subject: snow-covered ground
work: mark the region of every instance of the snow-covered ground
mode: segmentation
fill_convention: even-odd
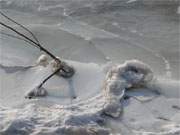
[[[56,76],[50,79],[44,86],[48,93],[48,96],[29,100],[24,98],[25,94],[36,87],[40,82],[52,72],[52,68],[50,64],[45,67],[41,66],[37,66],[30,68],[26,68],[27,66],[34,65],[42,52],[22,41],[1,35],[0,52],[0,134],[5,135],[77,135],[92,135],[96,134],[101,135],[111,134],[116,135],[173,135],[180,134],[180,83],[179,69],[180,63],[179,55],[180,51],[179,46],[179,7],[178,0],[70,0],[6,0],[0,0],[1,11],[7,15],[28,27],[38,38],[43,45],[54,54],[58,56],[74,67],[76,71],[75,75],[71,79],[66,79]],[[143,74],[147,75],[142,68],[150,74],[147,78],[148,81],[144,81]],[[1,32],[13,34],[13,33],[2,27]],[[5,22],[10,25],[11,23],[1,16],[1,21]],[[140,62],[134,62],[134,59],[142,61],[145,65]],[[28,34],[17,26],[13,26],[27,34]]]

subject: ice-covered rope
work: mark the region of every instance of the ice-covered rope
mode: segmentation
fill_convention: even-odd
[[[71,77],[74,73],[75,72],[73,68],[69,66],[64,62],[63,62],[58,58],[50,52],[43,47],[39,42],[33,33],[28,29],[22,25],[20,24],[8,17],[4,14],[1,12],[0,12],[2,16],[3,16],[9,20],[20,26],[22,28],[29,32],[34,38],[37,41],[35,41],[27,36],[20,32],[14,28],[2,22],[0,22],[0,26],[1,25],[10,30],[14,32],[23,38],[25,39],[23,40],[30,42],[31,44],[32,45],[38,48],[42,51],[49,55],[53,60],[54,58],[55,63],[58,63],[55,65],[59,65],[58,66],[55,70],[55,71],[42,81],[43,82],[34,89],[36,90],[33,90],[26,96],[31,97],[32,95],[35,96],[40,96],[41,94],[41,89],[40,89],[44,83],[45,83],[53,76],[59,72],[61,77],[67,78]],[[16,37],[11,35],[5,34],[8,36],[14,37],[14,38]],[[19,39],[19,38],[20,37],[16,38]],[[43,94],[44,96],[44,91]]]

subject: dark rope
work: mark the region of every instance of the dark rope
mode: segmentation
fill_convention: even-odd
[[[36,36],[27,28],[21,24],[10,18],[0,11],[0,14],[12,22],[18,25],[25,30],[30,33],[36,42],[39,43],[39,42]]]
[[[39,47],[39,49],[43,51],[48,54],[48,55],[54,59],[58,62],[60,63],[62,62],[51,53],[48,51],[43,47],[42,46],[31,39],[23,34],[19,32],[15,29],[10,26],[7,25],[2,22],[0,22],[1,25],[7,28],[16,33],[22,37],[26,39],[34,44]]]
[[[47,50],[42,46],[41,45],[35,35],[28,29],[22,25],[10,18],[1,12],[0,13],[0,14],[12,22],[18,25],[22,28],[29,32],[33,37],[35,40],[35,41],[28,37],[22,33],[18,31],[14,28],[11,28],[13,27],[7,25],[2,22],[0,22],[1,25],[16,33],[17,34],[22,37],[22,38],[14,36],[15,35],[12,35],[4,33],[5,35],[15,38],[22,40],[25,40],[23,41],[27,42],[43,51],[56,61],[56,62],[61,64],[62,61],[54,56],[52,53]],[[59,72],[61,69],[64,73],[68,73],[64,67],[65,66],[60,66],[60,68],[58,69],[47,77],[47,79],[46,77],[38,87],[39,88],[41,88],[43,84],[53,76]],[[73,72],[74,74],[74,71]]]
[[[50,78],[58,73],[62,68],[61,66],[59,69],[58,69],[50,75],[45,79],[44,79],[40,85],[39,84],[38,88],[41,88],[43,84],[47,82]]]
[[[0,34],[13,38],[21,40],[26,42],[34,46],[35,47],[40,48],[38,47],[29,41],[20,37],[9,34],[8,33],[0,32]]]

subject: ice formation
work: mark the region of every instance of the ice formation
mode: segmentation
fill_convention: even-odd
[[[29,98],[30,99],[36,97],[43,97],[47,96],[48,93],[47,92],[44,88],[37,88],[39,87],[35,88],[34,89],[29,91],[26,93],[25,94],[25,98]]]
[[[140,61],[136,60],[129,60],[131,61],[126,61],[124,64],[120,65],[116,65],[114,66],[108,71],[104,85],[104,91],[106,99],[106,104],[104,110],[105,113],[112,116],[113,117],[119,117],[120,114],[122,110],[119,108],[121,108],[120,101],[123,97],[125,93],[126,89],[137,87],[142,87],[144,86],[153,79],[153,73],[149,66]]]
[[[111,67],[107,73],[102,89],[102,94],[90,100],[93,100],[89,102],[88,101],[88,106],[84,106],[85,104],[80,107],[77,108],[84,111],[76,115],[71,115],[65,118],[64,123],[65,125],[72,126],[84,126],[86,125],[85,131],[88,132],[89,128],[96,127],[96,133],[100,134],[101,135],[101,130],[102,130],[99,126],[99,123],[104,123],[105,119],[101,116],[105,115],[115,118],[119,117],[122,111],[121,99],[122,101],[126,91],[126,89],[128,89],[134,87],[140,87],[144,86],[150,81],[153,79],[153,73],[149,66],[137,60],[130,60],[121,65],[116,65]],[[82,127],[76,127],[78,132],[80,132]],[[94,111],[89,112],[89,108],[90,108]],[[105,131],[103,130],[103,135]]]
[[[53,60],[49,62],[51,63],[50,64],[52,67],[52,71],[54,72],[58,69],[60,68],[61,64],[54,60]],[[60,59],[58,56],[55,58]]]
[[[63,68],[66,72],[65,72],[62,70],[59,71],[58,75],[63,77],[66,78],[70,78],[74,75],[75,71],[73,67],[69,65],[65,62],[60,60],[60,58],[61,57],[56,56],[57,59],[59,59],[59,61],[62,61],[60,62],[58,62],[55,60],[50,61],[50,63],[52,71],[53,72],[57,71],[59,68]]]
[[[44,66],[45,67],[49,64],[48,59],[48,58],[45,54],[41,54],[43,55],[40,55],[36,62],[36,65]]]
[[[35,135],[45,134],[78,135],[92,135],[96,134],[101,135],[109,135],[111,131],[107,128],[104,128],[104,126],[107,121],[107,116],[113,118],[117,118],[121,115],[123,107],[122,101],[124,96],[128,90],[134,90],[130,88],[143,87],[148,85],[154,79],[153,72],[149,66],[140,61],[136,60],[129,60],[123,64],[115,65],[108,67],[109,69],[104,80],[104,83],[102,83],[102,89],[101,93],[94,95],[96,96],[91,97],[84,101],[79,102],[69,105],[60,105],[54,104],[49,106],[39,105],[32,101],[32,103],[21,107],[11,112],[7,109],[3,108],[0,108],[1,113],[3,117],[2,123],[0,123],[0,127],[2,127],[0,131],[1,134],[9,134],[13,133],[22,134],[29,134],[33,133]],[[85,68],[81,77],[87,77],[87,66],[85,72]],[[98,70],[97,67],[90,72],[94,72]],[[79,66],[77,67],[82,67],[81,63],[75,64]],[[79,72],[74,76],[76,80],[76,78],[80,73]],[[2,126],[6,123],[9,123],[8,126]],[[81,82],[83,80],[86,78],[81,78]],[[91,64],[91,70],[93,67]],[[92,77],[97,77],[96,75]]]

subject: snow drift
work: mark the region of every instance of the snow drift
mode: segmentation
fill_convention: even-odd
[[[102,135],[110,134],[110,129],[104,127],[108,121],[107,117],[115,118],[119,118],[123,111],[125,98],[124,97],[128,95],[127,92],[135,91],[132,89],[142,88],[146,88],[147,92],[152,90],[147,88],[148,84],[152,84],[154,78],[153,72],[149,66],[139,61],[135,60],[130,60],[121,65],[105,66],[99,66],[95,64],[86,64],[68,61],[72,65],[73,65],[77,72],[73,78],[68,81],[58,78],[52,80],[45,86],[48,93],[48,95],[46,98],[30,100],[30,101],[24,104],[19,105],[13,109],[5,107],[1,107],[0,120],[1,118],[0,128],[1,126],[0,133],[3,134],[37,134],[35,135],[44,134],[80,135],[83,134],[91,135],[95,134]],[[59,91],[68,91],[68,87],[73,87],[74,91],[70,91],[70,97],[68,100],[72,103],[67,105],[68,101],[59,96]],[[77,94],[77,99],[75,100],[71,99],[71,94]],[[62,86],[57,89],[53,88],[50,89],[51,86]],[[51,67],[41,67],[41,70],[46,70]],[[180,129],[176,129],[174,132],[179,133]],[[161,87],[161,85],[154,84],[153,86]],[[129,94],[133,97],[136,97],[136,94]],[[110,68],[106,74],[106,68]],[[33,69],[29,69],[25,72],[29,72]],[[154,92],[153,97],[157,96]],[[159,119],[163,119],[162,115]],[[162,91],[157,91],[160,92],[160,96]],[[135,133],[137,131],[132,131]]]

